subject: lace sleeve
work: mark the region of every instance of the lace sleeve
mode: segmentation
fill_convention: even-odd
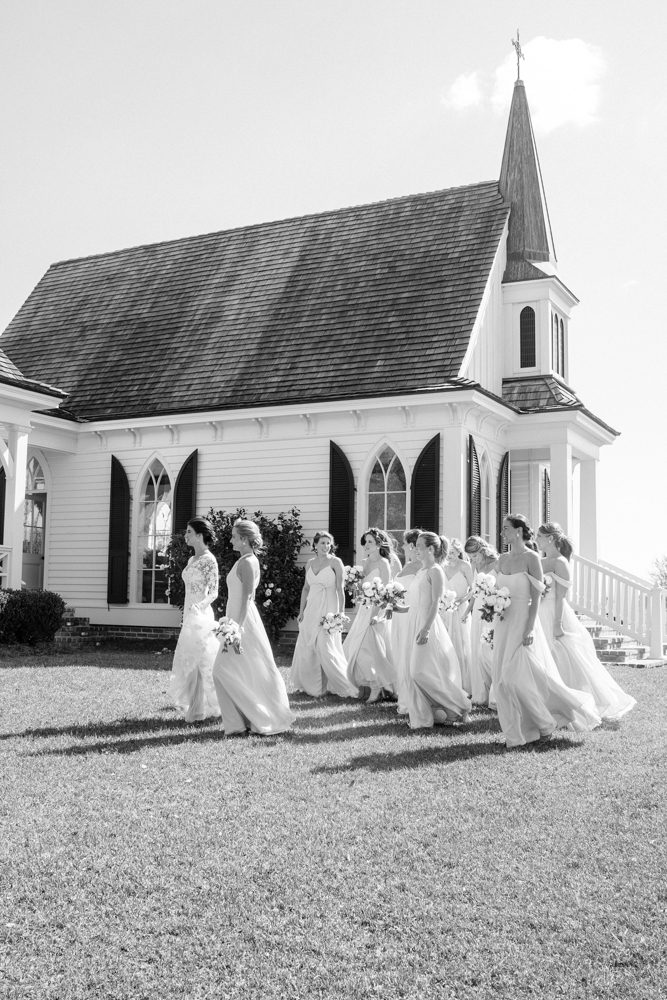
[[[202,610],[208,607],[218,596],[219,576],[217,560],[210,552],[207,557],[201,560],[200,569],[204,585],[206,597],[197,603]]]

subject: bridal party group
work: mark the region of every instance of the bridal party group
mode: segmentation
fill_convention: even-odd
[[[466,727],[473,705],[496,714],[507,748],[548,740],[559,727],[578,732],[594,729],[604,719],[619,719],[636,704],[598,660],[593,641],[568,602],[572,545],[557,523],[542,524],[535,535],[524,516],[510,514],[504,519],[502,535],[507,551],[500,555],[486,540],[472,535],[465,543],[416,528],[404,532],[401,559],[394,538],[372,526],[362,536],[363,564],[346,568],[336,554],[335,538],[327,531],[316,532],[306,570],[298,621],[299,631],[290,672],[291,688],[317,699],[327,694],[370,702],[391,701],[412,730],[441,726]],[[194,553],[183,572],[186,593],[182,628],[174,658],[169,688],[174,702],[189,722],[220,717],[226,736],[249,731],[266,736],[291,730],[296,718],[255,602],[260,573],[261,534],[253,520],[238,519],[233,526],[232,544],[239,557],[227,576],[228,600],[224,616],[216,623],[211,606],[218,595],[218,564],[209,547],[214,535],[207,520],[198,517],[189,522],[185,538]]]

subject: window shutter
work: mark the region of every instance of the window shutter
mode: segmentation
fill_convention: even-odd
[[[184,532],[187,526],[188,521],[195,517],[196,513],[197,489],[197,460],[198,452],[196,448],[182,466],[177,478],[174,493],[172,528],[172,533]]]
[[[6,488],[6,474],[4,468],[0,466],[0,545],[4,543],[4,530],[5,510]]]
[[[497,491],[497,547],[499,552],[507,551],[502,536],[503,521],[509,512],[509,452],[504,455],[501,463],[498,480]]]
[[[479,460],[472,435],[470,435],[468,453],[468,535],[481,535],[481,480]]]
[[[112,455],[111,464],[109,534],[108,573],[107,603],[112,604],[128,604],[128,575],[130,512],[130,494],[128,478],[122,465],[116,457]]]
[[[548,470],[544,468],[543,477],[543,509],[542,511],[543,523],[550,523],[550,478]]]
[[[409,527],[416,527],[426,531],[432,531],[439,534],[440,482],[440,435],[436,434],[427,444],[420,453],[413,471],[411,487],[411,512]]]
[[[341,448],[330,440],[329,497],[329,517],[328,530],[334,537],[337,547],[337,555],[345,565],[353,565],[354,558],[354,477],[348,460]]]

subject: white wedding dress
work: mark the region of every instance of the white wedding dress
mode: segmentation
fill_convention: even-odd
[[[470,710],[472,703],[462,688],[459,662],[450,637],[440,617],[436,614],[427,642],[420,645],[413,641],[411,645],[410,659],[406,680],[406,699],[410,727],[414,729],[432,727],[436,721],[435,713],[440,711],[447,720],[454,721]],[[426,621],[432,602],[432,590],[425,568],[418,572],[414,584],[411,588],[411,603],[408,615],[409,629],[414,639]]]
[[[556,584],[569,588],[571,582],[549,571],[554,580],[554,585],[540,603],[539,616],[550,649],[563,682],[568,686],[588,692],[593,696],[597,710],[602,718],[619,719],[636,705],[636,700],[624,692],[598,659],[593,640],[564,597],[562,607],[562,627],[565,634],[559,638],[554,637],[554,627],[556,608]]]
[[[481,612],[484,602],[484,595],[480,594],[475,599],[470,617],[471,625],[471,649],[469,674],[472,700],[474,704],[489,705],[492,680],[493,648],[491,644],[483,639],[483,635],[489,631],[494,629],[494,625],[483,620]],[[492,575],[495,582],[495,572]]]
[[[341,697],[357,697],[359,692],[347,677],[347,662],[343,653],[341,633],[327,633],[319,623],[327,613],[335,613],[338,609],[337,585],[335,572],[332,566],[325,566],[317,575],[309,564],[306,573],[309,590],[291,667],[290,680],[295,690],[304,691],[311,696],[320,697],[328,691]]]
[[[269,735],[289,731],[296,718],[290,707],[284,681],[276,665],[265,629],[254,600],[259,574],[257,570],[243,628],[240,654],[231,649],[224,653],[220,647],[213,669],[213,677],[226,736],[249,729],[256,734]],[[238,561],[227,574],[228,599],[225,614],[238,623],[241,614],[243,587],[237,573]]]
[[[548,736],[557,728],[566,728],[573,731],[588,731],[601,723],[592,694],[566,686],[559,675],[538,617],[535,623],[532,644],[524,647],[523,639],[528,620],[531,595],[531,582],[541,592],[545,586],[525,572],[510,574],[498,573],[497,587],[508,587],[512,603],[504,612],[504,620],[494,619],[493,685],[499,720],[507,748],[537,741],[542,736]]]
[[[358,605],[356,615],[342,648],[347,660],[347,676],[349,683],[357,689],[363,686],[369,687],[373,690],[385,688],[395,693],[397,681],[397,671],[391,657],[391,634],[392,620],[384,620],[371,625],[371,619],[378,614],[378,607]],[[370,580],[379,575],[375,567],[364,578],[362,583]]]
[[[397,710],[400,715],[408,714],[406,690],[407,676],[412,648],[416,635],[417,617],[404,612],[400,613],[395,612],[392,617],[391,632],[391,657],[396,669],[396,692],[398,699]],[[402,576],[396,580],[405,587],[403,602],[409,607],[416,598],[414,587],[417,580],[417,573],[409,575]]]
[[[207,549],[200,557],[191,557],[182,574],[185,585],[185,597],[182,626],[174,656],[169,687],[169,691],[172,701],[184,713],[186,722],[199,721],[209,717],[220,717],[220,710],[214,688],[212,676],[213,664],[220,645],[212,631],[216,624],[211,604],[218,596],[218,564],[213,554]],[[192,606],[201,605],[201,610]]]

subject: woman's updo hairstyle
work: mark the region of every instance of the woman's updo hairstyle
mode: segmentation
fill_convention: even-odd
[[[442,564],[446,560],[450,547],[450,541],[444,536],[439,535],[434,532],[426,531],[422,531],[419,536],[428,548],[433,548],[436,562]]]
[[[403,533],[403,539],[404,543],[409,544],[414,546],[421,532],[420,529],[415,528],[411,528]]]
[[[337,547],[333,535],[327,531],[322,530],[315,533],[312,543],[312,548],[315,552],[318,543],[323,538],[328,538],[331,543],[330,550],[331,554],[335,552]]]
[[[195,533],[202,536],[203,541],[206,545],[210,545],[216,541],[216,536],[212,526],[209,521],[204,518],[196,517],[188,521],[188,526],[192,528]]]
[[[525,516],[520,514],[507,514],[505,520],[509,521],[512,526],[516,529],[520,529],[522,534],[523,541],[527,543],[534,537],[534,533],[529,524]]]
[[[572,540],[565,534],[561,526],[558,523],[550,522],[539,526],[539,534],[552,537],[555,545],[560,554],[564,556],[569,562],[574,551]]]
[[[465,552],[469,555],[479,555],[484,561],[487,566],[498,559],[498,551],[488,542],[479,536],[470,536],[466,541],[464,546]]]
[[[465,554],[463,543],[457,538],[452,538],[449,540],[450,546],[450,555],[462,561],[468,561]]]
[[[255,553],[263,548],[263,540],[258,527],[255,522],[247,519],[237,519],[233,525],[240,537],[246,540]]]
[[[362,534],[360,543],[363,548],[367,535],[374,539],[382,557],[386,559],[389,559],[392,548],[389,536],[382,530],[378,528],[370,527]]]

